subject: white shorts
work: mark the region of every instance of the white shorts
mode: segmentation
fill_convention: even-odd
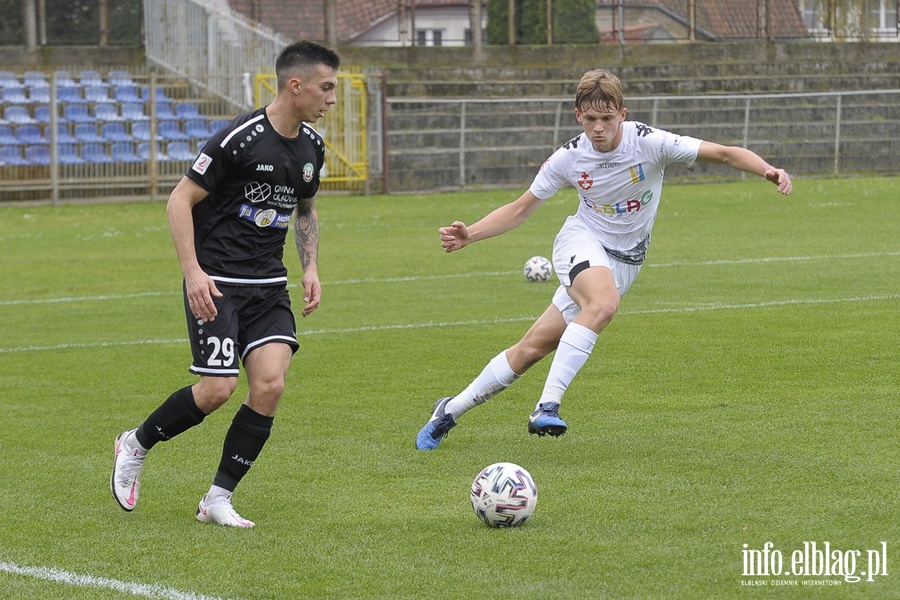
[[[575,266],[576,272],[586,267],[602,266],[611,270],[620,297],[625,295],[640,271],[641,265],[628,264],[610,257],[594,233],[581,221],[573,216],[569,216],[556,237],[553,248],[553,265],[561,284],[554,293],[552,302],[561,312],[567,324],[572,322],[582,309],[570,298],[566,288],[572,284],[570,274]]]

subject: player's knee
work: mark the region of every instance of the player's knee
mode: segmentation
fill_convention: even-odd
[[[620,299],[618,296],[605,296],[599,298],[593,299],[584,306],[582,308],[581,312],[584,317],[589,320],[592,330],[599,331],[611,322],[619,307]]]
[[[236,389],[237,383],[237,378],[211,377],[203,377],[199,383],[194,388],[194,395],[195,401],[198,406],[204,413],[209,414],[227,402]]]

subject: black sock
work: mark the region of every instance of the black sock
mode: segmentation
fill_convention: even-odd
[[[206,416],[195,403],[191,386],[187,386],[171,394],[138,428],[136,432],[137,441],[145,448],[149,449],[159,442],[168,440],[201,423]]]
[[[235,416],[224,440],[222,458],[212,484],[233,492],[240,481],[247,472],[259,455],[271,432],[274,417],[268,417],[255,412],[243,403]]]

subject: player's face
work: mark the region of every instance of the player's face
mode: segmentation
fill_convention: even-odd
[[[315,69],[305,70],[300,77],[291,78],[289,84],[294,96],[294,107],[303,122],[314,123],[325,115],[330,106],[336,104],[336,96],[337,76],[336,71],[325,65],[318,65]]]
[[[577,119],[582,126],[585,133],[590,139],[595,150],[602,152],[608,152],[616,148],[621,141],[622,133],[621,124],[625,119],[627,112],[626,108],[617,109],[608,106],[601,108],[592,107],[582,110],[576,108],[575,113]]]

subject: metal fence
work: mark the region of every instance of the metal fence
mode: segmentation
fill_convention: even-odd
[[[827,93],[635,97],[626,99],[628,118],[670,131],[720,143],[747,147],[796,175],[825,176],[863,174],[900,175],[900,89]],[[392,99],[387,100],[387,142],[386,189],[392,192],[528,185],[539,166],[556,148],[582,131],[573,116],[572,99]],[[668,169],[670,179],[693,181],[704,179],[731,180],[744,175],[722,165],[697,163],[691,169],[677,164]]]

